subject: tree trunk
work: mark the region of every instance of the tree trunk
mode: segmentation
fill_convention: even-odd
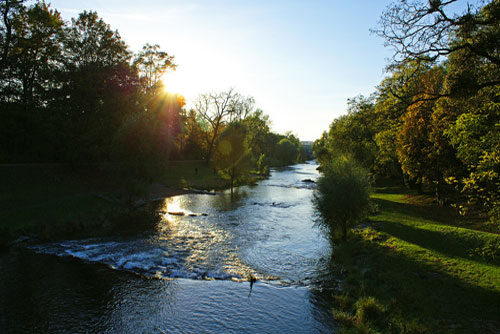
[[[233,181],[234,179],[233,174],[231,174],[230,179],[230,184],[231,194],[231,198],[233,195]]]
[[[441,181],[437,181],[435,184],[435,193],[437,202],[440,207],[444,206],[444,199],[442,195],[441,188]]]

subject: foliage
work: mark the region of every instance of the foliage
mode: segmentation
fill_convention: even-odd
[[[463,13],[452,13],[454,1],[407,1],[399,0],[393,2],[382,15],[379,27],[374,31],[396,50],[388,69],[388,75],[369,99],[360,97],[351,100],[347,114],[334,120],[329,129],[313,145],[314,152],[322,167],[334,156],[344,153],[349,153],[376,177],[403,177],[408,186],[423,190],[433,189],[438,203],[455,205],[462,213],[487,214],[493,223],[500,220],[498,175],[499,137],[499,104],[500,66],[498,46],[500,39],[500,6],[498,1],[487,1],[468,6]]]
[[[349,106],[347,115],[341,116],[333,121],[330,125],[328,133],[324,133],[321,139],[315,144],[314,148],[317,156],[320,162],[327,162],[335,156],[343,154],[349,154],[365,168],[374,172],[377,170],[376,162],[377,148],[374,138],[375,134],[375,130],[373,122],[375,116],[373,99],[370,97],[359,96],[349,100],[348,101]]]
[[[236,182],[245,180],[248,176],[251,167],[250,158],[250,154],[251,150],[248,143],[248,131],[245,125],[239,122],[233,122],[228,125],[221,134],[218,141],[214,164],[223,177],[229,178],[230,182],[231,192],[233,191],[233,187]]]
[[[313,202],[321,217],[320,224],[328,229],[333,239],[340,235],[344,241],[347,240],[347,231],[367,217],[370,207],[370,184],[367,172],[359,166],[351,159],[342,156],[330,162],[330,163],[323,168],[321,176],[318,181],[318,191],[315,193]]]
[[[492,254],[498,254],[498,235],[473,229],[474,225],[449,209],[430,205],[429,196],[417,196],[395,182],[386,182],[376,187],[372,198],[379,205],[380,213],[370,217],[370,223],[362,229],[355,230],[351,242],[338,245],[335,250],[335,256],[332,266],[342,272],[342,290],[335,293],[336,308],[334,314],[342,325],[344,333],[372,332],[387,333],[474,333],[479,328],[496,328],[499,305],[496,301],[500,293],[498,257],[494,263]]]
[[[253,97],[243,95],[233,90],[203,94],[196,100],[194,110],[185,110],[186,102],[183,96],[166,94],[161,78],[166,71],[175,70],[174,57],[161,49],[159,45],[147,43],[134,55],[120,35],[94,11],[84,11],[65,23],[61,18],[59,12],[43,1],[5,0],[0,3],[0,162],[61,162],[75,165],[90,163],[102,165],[111,162],[114,170],[135,188],[143,188],[164,173],[171,161],[184,159],[205,160],[209,166],[224,131],[240,125],[245,128],[244,146],[251,149],[245,156],[245,175],[249,169],[267,175],[270,165],[283,165],[300,161],[301,145],[297,137],[288,134],[282,135],[271,132],[269,117],[256,107]],[[293,158],[282,158],[277,156],[279,141],[285,138],[292,143]],[[244,178],[226,166],[220,171],[236,183]],[[228,160],[220,156],[222,165]]]
[[[249,97],[244,97],[240,94],[236,92],[232,88],[225,92],[201,94],[195,101],[195,109],[202,119],[206,127],[205,132],[205,146],[207,150],[205,154],[205,159],[210,163],[216,142],[224,127],[229,123],[233,121],[239,121],[243,120],[252,113],[254,106],[254,99]]]
[[[409,2],[401,0],[392,3],[382,15],[379,27],[373,31],[386,40],[386,44],[395,50],[393,60],[396,64],[404,63],[409,60],[415,60],[419,62],[438,61],[441,57],[464,51],[473,56],[483,57],[488,63],[500,65],[500,60],[496,43],[498,39],[500,11],[500,6],[497,1],[478,2],[468,5],[464,13],[458,14],[450,13],[451,5],[457,0],[447,1],[438,0]]]
[[[154,45],[147,44],[143,46],[142,51],[137,54],[134,60],[133,65],[138,71],[143,88],[146,92],[159,84],[162,76],[167,70],[175,70],[176,66],[174,62],[174,57],[165,52],[160,50],[160,46],[156,44]]]

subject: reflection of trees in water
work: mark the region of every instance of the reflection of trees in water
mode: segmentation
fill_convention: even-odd
[[[314,319],[320,323],[325,324],[331,324],[333,330],[335,327],[332,311],[334,307],[334,294],[338,291],[340,282],[339,278],[338,267],[334,261],[333,250],[324,258],[317,262],[317,268],[311,278],[312,283],[309,290],[309,302],[312,304],[311,313]]]
[[[234,210],[245,205],[246,201],[248,197],[248,193],[244,187],[239,187],[234,189],[232,194],[230,191],[226,191],[223,193],[216,196],[213,202],[214,207],[221,211],[229,211]]]
[[[113,286],[117,283],[115,277],[106,271],[96,270],[96,266],[90,265],[83,265],[74,261],[59,258],[54,256],[38,255],[26,250],[13,249],[0,260],[0,267],[2,271],[0,290],[0,309],[5,317],[5,332],[30,333],[54,332],[66,328],[74,332],[81,332],[85,330],[74,326],[91,326],[85,319],[99,319],[111,303],[113,296]]]
[[[103,266],[85,263],[59,257],[35,254],[30,251],[19,249],[11,249],[8,253],[0,255],[0,333],[103,333],[111,329],[119,333],[140,331],[138,327],[154,327],[159,318],[150,316],[159,313],[158,305],[174,304],[177,297],[178,281],[156,280],[147,280],[148,284],[144,285],[144,279],[131,274],[118,273]],[[145,298],[149,302],[143,302]]]

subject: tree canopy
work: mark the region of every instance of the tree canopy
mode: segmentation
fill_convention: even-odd
[[[467,5],[462,13],[452,13],[451,8],[458,4],[458,0],[440,1],[408,1],[400,0],[392,3],[382,15],[379,26],[373,31],[386,40],[386,44],[394,49],[394,55],[387,69],[388,75],[370,98],[358,97],[351,100],[347,114],[336,119],[331,123],[329,131],[314,143],[314,152],[323,166],[338,155],[348,153],[376,177],[403,177],[409,185],[433,187],[439,204],[449,203],[456,206],[463,213],[471,210],[487,212],[493,221],[500,221],[499,210],[500,179],[498,159],[499,154],[500,74],[500,3],[496,1],[485,1]]]

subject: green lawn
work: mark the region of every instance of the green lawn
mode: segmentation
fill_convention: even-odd
[[[192,188],[208,190],[213,189],[221,189],[229,187],[229,182],[223,179],[216,173],[211,165],[203,161],[170,161],[165,172],[159,177],[159,181],[168,186],[182,188]]]
[[[59,229],[63,232],[75,224],[90,224],[97,219],[105,220],[123,208],[119,205],[103,199],[100,195],[104,195],[108,198],[114,198],[123,199],[129,191],[138,191],[139,196],[146,195],[149,184],[148,180],[139,180],[127,183],[120,175],[112,165],[83,165],[79,166],[39,164],[35,165],[0,165],[0,245],[22,234],[40,234],[40,230]],[[221,178],[210,165],[202,161],[170,161],[164,171],[151,181],[173,188],[219,189],[228,188],[228,181]]]
[[[379,214],[372,216],[367,227],[355,231],[351,242],[339,246],[335,251],[335,262],[344,267],[344,289],[342,294],[335,296],[338,306],[334,315],[345,327],[346,332],[361,333],[497,333],[500,326],[500,235],[493,233],[475,230],[468,227],[476,225],[456,215],[452,209],[435,207],[429,197],[412,195],[398,187],[379,187],[371,197],[380,209]]]
[[[22,234],[52,235],[72,231],[83,224],[93,224],[98,220],[118,209],[118,205],[102,199],[97,195],[111,192],[117,188],[118,181],[109,173],[94,166],[78,167],[73,167],[61,165],[24,165],[22,166],[0,166],[0,182],[2,186],[0,190],[0,242],[6,242]]]

